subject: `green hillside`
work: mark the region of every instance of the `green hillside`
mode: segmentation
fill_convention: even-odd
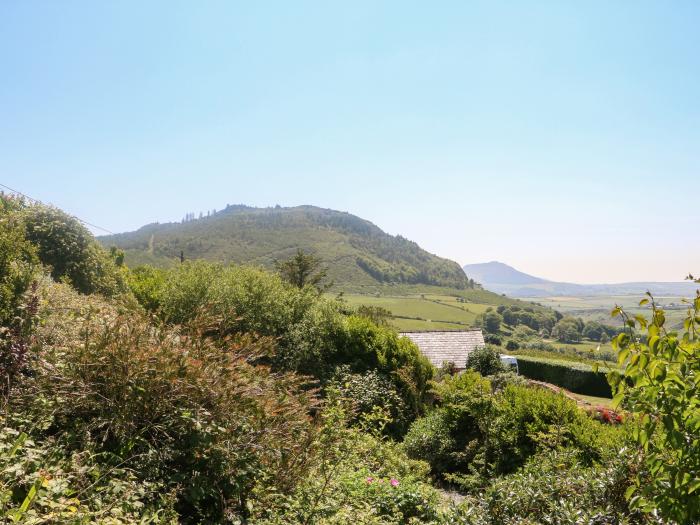
[[[335,282],[335,289],[359,292],[368,292],[387,287],[435,286],[463,290],[474,288],[475,284],[464,273],[457,263],[431,254],[420,248],[417,244],[402,237],[389,235],[370,222],[348,213],[308,206],[291,207],[259,208],[235,205],[212,215],[179,223],[151,224],[133,232],[101,237],[101,242],[107,246],[117,246],[125,251],[127,264],[134,266],[145,264],[168,266],[177,261],[182,251],[187,259],[205,259],[217,261],[252,264],[271,268],[276,260],[288,259],[299,248],[313,252],[322,259],[329,268],[329,278]]]

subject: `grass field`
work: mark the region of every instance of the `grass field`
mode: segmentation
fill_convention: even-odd
[[[603,397],[599,397],[583,395],[582,394],[570,393],[571,395],[589,403],[594,406],[602,406],[606,408],[612,408],[612,399]]]
[[[638,307],[639,301],[644,297],[625,295],[621,296],[566,297],[544,297],[526,299],[555,309],[566,315],[580,317],[586,321],[592,320],[615,326],[621,324],[619,319],[613,319],[610,314],[615,305],[621,305],[631,314],[640,314],[650,316],[650,309],[646,307]],[[682,323],[688,306],[683,306],[681,297],[655,297],[658,304],[664,308],[669,327],[678,327]]]
[[[363,305],[381,307],[391,311],[394,317],[391,321],[392,325],[402,331],[453,330],[462,330],[472,327],[477,316],[485,311],[491,305],[471,302],[461,302],[459,297],[446,295],[420,294],[404,296],[375,296],[355,294],[347,294],[342,297],[352,306]]]

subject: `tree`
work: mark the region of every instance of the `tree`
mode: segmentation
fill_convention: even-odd
[[[484,313],[482,317],[482,325],[485,330],[490,333],[497,333],[504,318],[495,311],[491,310]]]
[[[652,311],[651,320],[639,315],[631,317],[620,306],[614,309],[611,315],[622,317],[626,330],[614,338],[613,347],[617,350],[619,362],[627,364],[623,375],[613,372],[608,375],[615,392],[614,402],[632,412],[633,436],[639,445],[638,452],[645,467],[640,469],[635,483],[626,493],[632,507],[648,512],[656,510],[666,519],[678,523],[700,523],[700,377],[700,289],[690,304],[681,333],[665,329],[665,312],[656,305],[650,293],[639,305],[651,304]]]
[[[379,326],[389,326],[389,320],[393,318],[393,315],[391,311],[383,307],[367,305],[360,305],[357,309],[357,314],[358,316],[367,318]]]
[[[567,343],[580,343],[581,335],[578,321],[572,317],[565,317],[559,320],[552,330],[552,336],[560,342]]]
[[[318,257],[311,253],[306,253],[302,249],[298,249],[296,254],[291,258],[285,261],[275,261],[275,268],[283,279],[293,285],[301,289],[307,286],[315,287],[319,292],[323,292],[332,286],[332,283],[321,284],[327,277],[328,268],[322,266],[322,260]]]
[[[603,334],[607,335],[605,329],[602,324],[594,321],[590,321],[586,323],[582,332],[582,336],[592,341],[601,341]]]
[[[468,354],[466,368],[477,371],[483,376],[489,376],[506,370],[500,358],[500,354],[496,348],[490,345],[482,347],[478,347]]]

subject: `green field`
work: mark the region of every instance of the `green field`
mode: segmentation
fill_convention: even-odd
[[[623,295],[625,296],[555,297],[535,298],[525,299],[557,310],[566,315],[572,315],[576,317],[580,317],[585,321],[596,321],[615,326],[620,324],[620,320],[611,318],[610,312],[617,305],[623,306],[630,314],[641,314],[648,317],[651,310],[647,307],[639,307],[638,305],[643,296]],[[675,328],[680,326],[686,314],[687,306],[683,305],[681,297],[664,296],[655,298],[657,302],[665,311],[668,325]]]
[[[391,311],[394,317],[391,321],[392,325],[402,331],[453,330],[462,330],[472,327],[477,316],[482,313],[491,305],[487,304],[471,302],[461,302],[459,297],[446,295],[420,294],[404,296],[375,296],[355,294],[347,294],[342,297],[350,305],[355,307],[362,305],[381,307]]]
[[[570,393],[571,395],[580,399],[594,406],[601,406],[607,408],[612,408],[613,402],[612,404],[612,399],[609,398],[592,396],[585,395],[573,393]]]

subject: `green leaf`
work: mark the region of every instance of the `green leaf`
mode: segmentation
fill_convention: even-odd
[[[617,409],[620,405],[625,396],[625,391],[620,391],[622,392],[619,392],[613,397],[612,402],[612,408]]]
[[[28,436],[25,432],[22,432],[18,437],[14,443],[12,447],[8,452],[8,457],[13,457],[19,449],[24,443],[27,440]]]
[[[694,480],[689,483],[687,490],[688,490],[688,494],[691,494],[699,489],[700,489],[700,478],[695,478]]]

